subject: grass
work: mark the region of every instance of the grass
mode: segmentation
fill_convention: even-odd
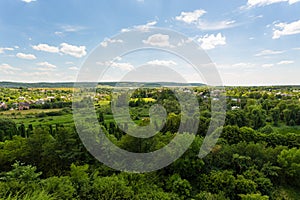
[[[109,105],[110,101],[104,100],[103,100],[99,102],[100,106],[102,106]]]
[[[70,126],[74,123],[73,119],[73,115],[70,113],[62,115],[56,116],[54,116],[36,117],[37,114],[41,113],[45,113],[61,111],[63,109],[30,109],[32,110],[27,110],[17,111],[19,110],[13,111],[6,111],[0,112],[0,118],[8,118],[13,120],[17,125],[17,126],[23,123],[27,128],[30,123],[34,126],[41,125],[46,126],[58,124],[62,124],[65,126]]]
[[[21,118],[13,119],[17,125],[19,125],[23,123],[26,127],[27,126],[30,124],[31,124],[34,126],[41,125],[46,126],[58,124],[62,124],[65,126],[70,126],[74,123],[72,114],[64,114],[66,115],[56,116],[51,116],[36,118],[38,117],[28,118],[25,117]]]
[[[146,103],[151,102],[156,102],[156,99],[150,98],[142,98],[142,101],[143,99]],[[135,102],[139,99],[137,98],[131,98],[132,99],[130,100]]]
[[[60,108],[58,109],[38,109],[22,110],[14,110],[2,111],[0,112],[0,116],[3,115],[17,115],[15,116],[20,115],[33,115],[38,114],[43,112],[45,113],[50,112],[63,110]],[[9,116],[4,116],[7,117]]]

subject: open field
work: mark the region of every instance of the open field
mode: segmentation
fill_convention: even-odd
[[[17,117],[19,116],[17,115],[33,115],[38,114],[44,112],[44,113],[53,112],[61,111],[62,109],[60,108],[58,109],[37,109],[21,110],[12,110],[4,111],[0,111],[0,118],[1,116],[10,117],[8,116],[13,115]]]

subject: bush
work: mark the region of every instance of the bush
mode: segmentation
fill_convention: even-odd
[[[125,181],[123,179],[119,178],[116,176],[112,176],[110,177],[99,177],[95,178],[93,185],[93,191],[94,195],[93,195],[95,199],[101,199],[106,200],[111,199],[118,200],[123,199],[121,200],[131,199],[134,197],[134,193],[131,187],[127,186]]]
[[[69,177],[59,177],[53,176],[55,177],[51,177],[42,181],[42,184],[44,188],[48,193],[53,195],[56,198],[54,199],[63,200],[72,199],[73,195],[75,192],[75,190]]]

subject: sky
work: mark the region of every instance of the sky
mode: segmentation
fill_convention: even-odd
[[[161,43],[156,45],[162,47],[171,37],[158,33],[152,35],[147,35],[147,30],[153,28],[162,28],[175,31],[185,35],[189,39],[196,43],[204,50],[216,67],[224,85],[277,85],[300,84],[300,0],[215,0],[207,1],[191,0],[187,1],[177,0],[111,0],[107,1],[91,0],[87,1],[79,0],[50,0],[0,0],[0,81],[37,82],[56,82],[75,81],[80,70],[93,52],[99,47],[103,49],[110,45],[125,44],[121,39],[111,39],[132,29],[139,30],[146,35],[149,44],[158,38]],[[149,65],[165,67],[174,66],[179,69],[179,73],[190,72],[185,77],[188,82],[202,82],[203,80],[187,69],[188,67],[180,59],[149,51],[123,57],[110,63],[113,69],[128,73],[133,69],[139,60],[139,65],[143,65],[142,61]],[[138,59],[144,56],[149,59]]]

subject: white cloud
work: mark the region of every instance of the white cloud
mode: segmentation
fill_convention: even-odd
[[[292,64],[295,62],[291,60],[284,60],[277,63],[279,65],[285,65]]]
[[[5,48],[0,47],[0,54],[4,53],[6,51],[13,51],[14,49],[15,48],[11,48],[3,47]]]
[[[231,69],[247,69],[254,68],[255,66],[255,64],[247,62],[239,62],[241,63],[229,64],[216,64],[216,63],[214,64],[218,69],[222,69],[226,70]]]
[[[58,36],[63,37],[64,35],[64,33],[60,31],[55,31],[54,34]]]
[[[113,67],[114,67],[124,70],[128,70],[129,71],[134,69],[133,65],[132,65],[129,63],[118,63],[114,62],[110,65]]]
[[[37,0],[20,0],[23,2],[28,3],[35,2]]]
[[[205,36],[198,38],[198,40],[197,41],[201,43],[201,48],[203,48],[205,50],[213,49],[217,46],[222,45],[226,45],[226,37],[221,34],[222,33],[218,33],[217,35],[212,34],[210,35],[206,34]]]
[[[232,65],[232,67],[237,68],[249,68],[255,66],[251,63],[247,63],[241,62],[242,63],[237,63]]]
[[[41,68],[37,68],[38,70],[43,71],[54,71],[56,68],[56,66],[47,62],[41,62],[36,64],[39,66],[41,66]]]
[[[36,56],[32,54],[30,54],[18,53],[16,56],[19,58],[29,60],[35,60],[36,58]]]
[[[237,26],[237,22],[236,24],[235,20],[227,20],[211,22],[201,19],[202,16],[207,13],[205,10],[196,10],[192,12],[181,12],[181,15],[174,18],[177,19],[175,20],[186,22],[184,23],[196,25],[200,30],[219,30],[231,28]]]
[[[146,63],[150,65],[164,66],[168,67],[177,65],[177,63],[171,60],[153,60]]]
[[[196,10],[192,12],[181,12],[181,14],[175,18],[176,20],[185,22],[186,23],[191,24],[197,22],[199,18],[205,14],[206,12],[205,10],[199,9],[200,10]]]
[[[125,28],[121,29],[122,34],[123,33],[128,32],[131,30],[128,28]]]
[[[148,44],[153,46],[164,47],[172,47],[172,45],[170,45],[169,40],[169,35],[159,34],[156,34],[149,36],[147,40],[143,40],[143,43]]]
[[[0,65],[0,72],[4,74],[14,74],[16,70],[17,71],[21,69],[14,67],[11,66],[11,65],[3,63],[3,64]]]
[[[61,27],[64,32],[77,32],[85,29],[85,27],[81,26],[68,25],[65,25],[61,26]]]
[[[65,33],[69,33],[78,32],[83,30],[87,28],[86,27],[74,25],[61,25],[59,28],[60,30],[54,32],[54,34],[61,37],[65,36]]]
[[[204,30],[219,30],[235,27],[237,25],[234,20],[228,21],[224,20],[226,21],[212,22],[208,22],[201,20],[200,20],[197,26],[199,29]]]
[[[180,47],[186,44],[190,43],[195,39],[193,38],[187,38],[186,40],[182,39],[180,39],[182,40],[178,42],[177,45],[179,47]]]
[[[34,49],[39,51],[43,51],[53,53],[60,53],[72,56],[78,58],[80,58],[86,55],[87,54],[85,46],[76,46],[65,43],[60,44],[60,47],[52,46],[51,46],[47,44],[39,44],[31,47]]]
[[[111,39],[107,38],[102,42],[99,44],[103,47],[107,47],[109,45],[107,44],[118,43],[123,43],[123,40],[117,39],[118,40],[114,39]]]
[[[80,69],[79,68],[74,66],[73,67],[69,67],[68,69],[76,71]]]
[[[263,64],[262,67],[265,68],[270,68],[274,66],[274,64]]]
[[[150,28],[154,27],[157,23],[157,21],[151,21],[143,25],[141,25],[133,26],[133,29],[136,29],[142,32],[148,32]],[[122,33],[127,32],[131,31],[130,30],[129,28],[125,28],[121,30]]]
[[[157,23],[157,21],[151,21],[147,23],[145,24],[147,25],[142,25],[140,26],[148,27],[155,26]]]
[[[80,58],[86,55],[87,54],[86,51],[86,47],[84,46],[76,46],[65,43],[63,43],[60,45],[61,49],[60,47],[60,52],[61,52],[68,55],[78,58]]]
[[[264,50],[260,52],[254,55],[257,56],[264,56],[275,55],[284,53],[284,51],[280,51],[270,50]]]
[[[114,67],[125,71],[129,71],[134,69],[134,66],[132,64],[128,63],[124,63],[112,62],[109,61],[105,62],[98,62],[95,64],[101,65],[107,67]]]
[[[119,61],[123,60],[122,59],[122,57],[118,56],[114,58],[114,60]]]
[[[43,51],[53,53],[57,53],[59,52],[59,48],[54,46],[50,46],[47,44],[39,44],[31,47],[34,48],[32,49],[39,51]]]
[[[300,0],[248,0],[246,8],[260,7],[270,5],[276,3],[284,2],[288,2],[290,5],[296,3],[300,1]]]
[[[288,35],[299,34],[300,32],[300,20],[294,22],[287,24],[289,23],[279,23],[275,24],[275,26],[273,34],[273,39],[277,39],[281,37],[282,36]]]

